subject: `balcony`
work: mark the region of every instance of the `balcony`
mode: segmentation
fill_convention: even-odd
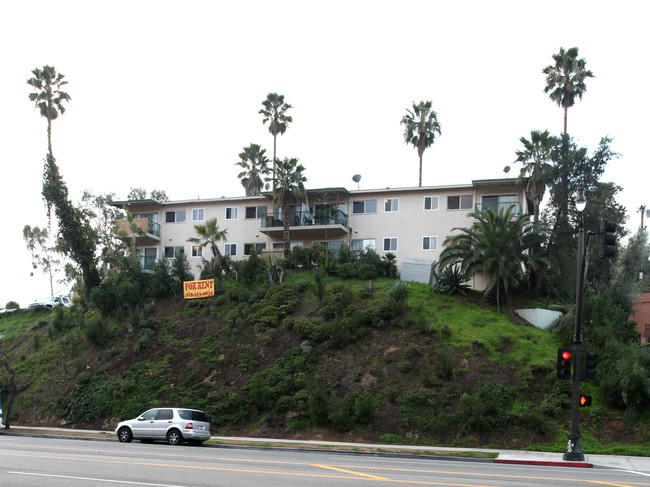
[[[504,209],[504,210],[514,205],[516,207],[515,210],[514,217],[516,218],[520,216],[522,212],[522,206],[520,202],[485,202],[481,203],[475,203],[475,211],[479,211],[486,210],[489,208],[493,208],[497,214],[500,210]]]
[[[295,237],[303,236],[317,239],[347,235],[348,233],[348,215],[341,210],[333,209],[328,210],[310,211],[299,210],[291,211],[289,215],[290,232],[294,233]],[[261,232],[276,238],[281,238],[283,231],[283,220],[281,216],[267,213],[262,213],[261,218]]]
[[[137,239],[147,239],[155,241],[160,241],[160,224],[147,218],[134,218],[133,221],[140,232],[135,234]],[[129,221],[125,219],[121,219],[117,221],[117,229],[118,233],[124,233],[129,236],[133,236],[133,232]]]

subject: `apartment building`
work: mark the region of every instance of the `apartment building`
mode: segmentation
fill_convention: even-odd
[[[412,261],[429,265],[437,261],[446,237],[452,235],[455,227],[472,226],[468,214],[476,209],[494,208],[515,205],[517,214],[526,211],[525,186],[514,179],[493,179],[489,180],[475,180],[465,185],[353,190],[334,188],[308,189],[305,201],[290,208],[290,230],[291,246],[323,244],[335,251],[345,243],[353,249],[374,248],[381,256],[389,252],[396,255],[400,272],[404,263]],[[201,260],[211,258],[211,250],[189,242],[189,238],[196,236],[194,226],[216,217],[220,228],[227,230],[227,238],[219,244],[220,252],[236,260],[247,258],[253,250],[266,255],[281,254],[283,247],[283,231],[282,208],[273,205],[270,192],[259,196],[218,198],[160,202],[145,200],[113,202],[114,206],[129,208],[140,231],[136,235],[136,255],[144,269],[152,270],[159,258],[173,259],[181,250],[187,255],[194,275],[199,277]],[[131,233],[127,222],[123,221],[119,229]]]

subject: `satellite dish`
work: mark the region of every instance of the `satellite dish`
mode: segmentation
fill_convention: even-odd
[[[355,174],[352,178],[353,181],[357,183],[359,190],[359,182],[361,179],[361,175],[359,174]]]
[[[510,171],[511,167],[508,165],[506,165],[503,170],[503,171],[506,175],[507,176]]]
[[[267,182],[264,187],[266,187],[264,188],[268,191],[270,187],[270,184]]]

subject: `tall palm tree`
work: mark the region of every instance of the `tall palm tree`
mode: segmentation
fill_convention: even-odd
[[[270,171],[268,164],[269,160],[266,156],[266,149],[262,149],[259,145],[251,143],[247,148],[246,146],[239,155],[240,161],[235,164],[245,169],[237,175],[246,191],[246,196],[259,196],[264,183],[262,176],[267,176]]]
[[[290,251],[290,216],[289,211],[290,203],[296,203],[304,200],[306,193],[304,183],[308,180],[303,174],[305,168],[300,164],[298,164],[298,158],[292,158],[290,159],[285,157],[284,160],[278,160],[277,162],[273,192],[273,204],[278,206],[282,204],[284,251],[284,256],[287,257]]]
[[[282,135],[287,131],[288,123],[292,123],[292,117],[285,112],[293,107],[284,101],[284,95],[280,95],[276,93],[268,93],[267,97],[262,103],[263,107],[258,113],[264,115],[263,124],[269,121],[269,131],[273,136],[274,145],[273,148],[273,180],[275,180],[276,160],[276,140],[278,134]]]
[[[220,266],[221,270],[218,275],[221,276],[221,271],[229,272],[230,268],[220,252],[217,243],[223,240],[227,237],[227,229],[221,230],[218,225],[216,217],[206,221],[205,224],[197,224],[193,226],[198,237],[192,237],[187,239],[187,241],[199,244],[202,247],[210,246],[212,253],[211,266],[214,270],[215,261]]]
[[[71,98],[66,92],[61,91],[61,87],[69,83],[63,79],[64,75],[57,72],[54,67],[45,65],[42,69],[36,68],[32,71],[34,77],[27,80],[27,84],[39,91],[28,94],[29,100],[34,102],[36,107],[40,110],[40,114],[47,119],[48,152],[52,156],[51,131],[52,121],[65,112],[65,108],[63,102],[69,102]]]
[[[539,220],[539,209],[544,196],[552,152],[554,146],[557,142],[557,139],[549,134],[548,129],[543,132],[536,130],[532,130],[530,140],[522,136],[520,140],[525,149],[516,151],[516,162],[522,162],[522,167],[518,179],[520,183],[524,178],[528,178],[526,190],[528,196],[534,203],[534,221],[536,224]]]
[[[450,266],[459,264],[463,276],[468,279],[481,272],[489,281],[484,293],[484,297],[495,298],[497,307],[506,302],[507,295],[512,285],[517,284],[523,276],[523,264],[535,270],[543,259],[529,254],[527,250],[542,243],[547,233],[541,225],[530,222],[530,215],[522,214],[514,219],[515,205],[505,208],[501,208],[498,213],[491,207],[485,210],[478,210],[468,215],[477,220],[471,227],[453,228],[461,232],[447,238],[444,243],[445,248],[440,255],[438,266],[442,270]]]
[[[578,47],[573,47],[567,50],[561,47],[559,53],[552,56],[556,65],[550,65],[543,69],[543,72],[546,76],[546,85],[543,92],[549,93],[549,98],[564,110],[564,129],[563,133],[567,134],[567,116],[568,108],[574,106],[576,97],[582,100],[582,96],[586,89],[585,79],[589,77],[595,77],[591,71],[586,69],[586,59],[578,59]]]
[[[402,118],[401,123],[406,126],[404,133],[405,142],[412,145],[417,148],[419,159],[419,187],[422,187],[422,160],[424,151],[434,143],[436,135],[441,135],[441,127],[437,119],[437,113],[432,110],[432,101],[422,101],[418,104],[413,103],[413,111],[407,109],[407,114]]]

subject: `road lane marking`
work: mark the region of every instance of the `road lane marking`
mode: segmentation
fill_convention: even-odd
[[[8,471],[7,474],[12,474],[30,476],[34,476],[65,479],[78,480],[102,482],[119,483],[123,484],[147,486],[158,487],[184,487],[184,486],[172,484],[166,484],[150,483],[130,481],[96,478],[74,476],[70,476],[50,474],[36,473],[12,471]]]
[[[385,477],[381,477],[369,474],[362,473],[350,470],[343,469],[332,466],[322,465],[316,464],[312,464],[312,466],[325,469],[329,469],[335,471],[356,475],[369,478],[376,480],[388,481],[392,480]]]

